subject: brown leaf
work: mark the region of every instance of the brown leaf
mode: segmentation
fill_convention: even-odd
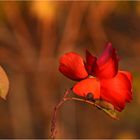
[[[106,101],[102,100],[96,100],[96,105],[100,106],[99,107],[99,109],[100,109],[106,113],[106,114],[112,118],[112,119],[119,120],[118,114],[117,114],[116,110],[115,110],[113,105],[110,103]]]
[[[110,103],[106,101],[102,100],[97,100],[96,103],[97,104],[103,108],[110,110],[114,110],[114,106]]]
[[[9,80],[7,75],[3,68],[0,66],[0,97],[6,100],[6,98],[9,88]]]
[[[109,115],[112,119],[119,120],[119,118],[116,111],[115,110],[111,110],[103,109],[104,112],[108,114],[106,115]]]

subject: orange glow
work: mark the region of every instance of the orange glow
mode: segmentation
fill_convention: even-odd
[[[37,16],[39,18],[43,20],[50,20],[54,18],[56,10],[56,3],[48,1],[34,1],[30,4],[32,4],[31,8],[31,12]]]

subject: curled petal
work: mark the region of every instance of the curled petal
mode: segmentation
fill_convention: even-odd
[[[89,73],[87,74],[93,75],[94,73],[94,69],[96,66],[96,62],[97,58],[91,54],[87,49],[86,51],[86,64],[85,64],[87,72]]]
[[[94,99],[99,99],[100,97],[100,82],[95,78],[88,78],[86,79],[81,81],[74,85],[73,90],[74,93],[80,96],[85,97],[86,97],[89,93],[92,94]]]
[[[76,53],[70,52],[71,53],[67,53],[63,55],[60,59],[60,62],[59,71],[67,77],[73,80],[80,80],[85,78],[89,75],[88,74],[85,68],[83,59],[82,59],[80,55]]]
[[[109,102],[114,105],[115,109],[119,110],[117,111],[122,111],[124,109],[126,102],[130,102],[132,99],[132,89],[130,80],[129,80],[125,74],[120,71],[119,71],[117,75],[114,78],[110,79],[103,79],[100,81],[101,87],[101,99],[102,99]]]
[[[118,57],[116,53],[116,50],[113,48],[111,43],[108,43],[102,55],[98,58],[97,63],[98,67],[96,67],[96,76],[99,78],[112,78],[117,74],[118,70]]]

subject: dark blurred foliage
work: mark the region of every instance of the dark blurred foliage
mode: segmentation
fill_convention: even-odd
[[[108,2],[102,1],[81,2],[51,1],[16,1],[8,2],[0,1],[0,63],[5,69],[9,77],[10,83],[10,88],[7,101],[6,102],[0,99],[0,138],[48,138],[50,134],[50,122],[53,109],[62,97],[66,88],[71,88],[74,82],[66,78],[58,71],[59,57],[63,54],[70,51],[75,51],[84,57],[85,53],[85,48],[87,48],[94,54],[99,55],[102,51],[106,42],[110,41],[117,50],[120,57],[120,69],[127,70],[133,73],[133,102],[126,107],[124,111],[120,115],[120,121],[115,121],[111,119],[102,112],[88,105],[72,101],[67,102],[61,109],[58,116],[57,123],[57,138],[133,138],[140,138],[140,113],[139,109],[140,105],[140,24],[140,2],[136,1],[127,1],[123,2],[119,1]]]

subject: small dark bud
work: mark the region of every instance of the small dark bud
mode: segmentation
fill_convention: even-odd
[[[86,96],[86,99],[90,101],[94,101],[94,95],[92,93],[88,93]]]

